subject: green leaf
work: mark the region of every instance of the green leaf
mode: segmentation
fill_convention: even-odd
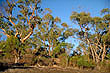
[[[24,3],[24,0],[19,0],[15,3]]]
[[[64,27],[68,27],[67,23],[62,23],[61,25]]]
[[[24,5],[18,5],[18,7],[23,9],[24,7]]]

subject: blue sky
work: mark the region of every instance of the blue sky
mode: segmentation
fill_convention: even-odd
[[[42,0],[42,5],[41,3],[42,8],[50,8],[52,11],[52,15],[56,17],[56,16],[60,17],[62,22],[66,22],[70,27],[76,28],[78,27],[74,25],[70,20],[70,18],[69,18],[72,12],[73,11],[82,12],[80,11],[90,12],[91,14],[91,16],[100,16],[100,11],[104,8],[108,8],[109,7],[110,9],[110,0]],[[67,42],[74,43],[77,45],[78,45],[78,44],[77,40],[76,42],[72,40],[74,39],[70,38],[67,40],[66,39]],[[0,5],[1,7],[1,2],[5,0],[0,0]]]
[[[82,12],[80,11],[90,12],[92,17],[96,16],[100,16],[100,11],[104,8],[110,8],[110,0],[42,0],[42,5],[40,5],[44,8],[50,8],[52,10],[52,14],[53,16],[57,16],[60,17],[62,22],[66,22],[69,26],[75,28],[79,28],[71,22],[69,16],[70,18],[70,16],[72,12],[73,11]],[[78,44],[78,41],[74,41],[74,39],[72,38],[67,39],[69,40],[65,40],[68,42],[76,44],[75,45],[74,50]]]
[[[51,13],[55,16],[59,16],[62,20],[64,22],[66,22],[70,24],[70,19],[69,18],[73,10],[74,11],[81,12],[82,11],[89,12],[93,15],[91,16],[99,16],[99,13],[101,9],[108,7],[108,3],[109,5],[108,0],[42,0],[42,5],[40,5],[44,8],[50,8],[53,12]]]

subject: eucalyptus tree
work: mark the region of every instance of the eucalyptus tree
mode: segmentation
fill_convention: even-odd
[[[108,42],[109,38],[108,37],[110,36],[109,33],[109,22],[110,24],[109,18],[110,14],[104,14],[103,17],[92,17],[91,18],[90,13],[80,12],[82,13],[73,12],[71,16],[70,17],[73,22],[75,22],[75,25],[76,23],[79,27],[80,28],[78,32],[76,32],[77,34],[77,38],[81,41],[83,41],[81,42],[85,44],[88,46],[86,46],[89,52],[90,55],[91,53],[93,61],[97,62],[97,63],[101,61],[104,61],[105,55],[106,57],[107,49],[109,49],[109,40]],[[109,9],[104,9],[100,12],[105,13],[109,13]]]
[[[74,30],[72,28],[68,28],[70,27],[65,23],[61,23],[61,19],[58,17],[53,17],[51,14],[52,11],[48,8],[46,8],[42,13],[42,20],[41,24],[39,24],[34,35],[36,36],[34,38],[40,41],[41,43],[39,47],[41,46],[47,48],[49,52],[49,56],[52,56],[53,54],[53,50],[60,44],[65,42],[65,41],[68,37],[73,35]],[[38,43],[37,41],[36,44]],[[32,40],[34,41],[34,39]],[[34,43],[36,42],[32,42]],[[60,47],[59,49],[61,49]]]
[[[37,30],[36,28],[36,33],[34,34],[36,39],[37,37],[39,41],[40,39],[41,45],[39,45],[45,48],[48,48],[49,54],[50,57],[52,53],[51,51],[53,50],[53,48],[57,46],[58,42],[58,39],[60,35],[61,31],[62,30],[58,27],[57,23],[60,23],[61,21],[59,17],[55,17],[55,19],[51,14],[52,11],[48,8],[46,8],[42,14],[42,21],[40,25],[39,24]],[[52,50],[51,49],[52,47]]]
[[[16,53],[19,54],[21,50],[20,48],[21,46],[26,44],[32,34],[33,34],[34,30],[39,23],[40,25],[41,20],[40,15],[39,15],[42,10],[40,5],[41,1],[42,0],[14,0],[16,1],[12,0],[6,0],[6,1],[2,7],[1,9],[0,16],[0,30],[1,28],[0,32],[1,30],[0,34],[6,35],[7,37],[6,44],[7,42],[6,46],[10,46],[7,48],[14,50],[15,50]],[[15,59],[16,63],[19,61],[16,61],[19,56],[17,57],[15,54]],[[7,47],[2,48],[4,49]],[[8,44],[10,45],[7,45]],[[11,45],[12,44],[14,45]],[[8,49],[7,50],[8,52]]]

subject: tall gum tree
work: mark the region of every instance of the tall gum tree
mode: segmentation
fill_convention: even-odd
[[[42,21],[40,25],[38,25],[38,29],[37,27],[36,31],[34,35],[34,38],[38,38],[35,40],[40,40],[41,43],[39,47],[41,46],[46,48],[47,47],[49,52],[49,56],[51,56],[52,52],[51,51],[51,47],[53,51],[53,47],[54,48],[57,43],[58,45],[58,39],[61,34],[61,30],[57,24],[58,23],[62,22],[61,21],[59,17],[55,17],[55,19],[51,14],[52,11],[48,8],[46,8],[43,13]],[[37,42],[35,43],[37,44]],[[37,46],[39,45],[35,45]],[[49,43],[46,43],[47,42]]]
[[[41,0],[6,0],[0,10],[1,10],[0,15],[0,35],[2,32],[2,34],[7,36],[7,39],[12,39],[8,41],[12,41],[13,40],[12,37],[15,39],[15,37],[18,41],[19,39],[19,45],[20,43],[23,44],[27,43],[25,41],[30,38],[30,35],[31,37],[33,33],[36,28],[37,25],[40,24],[41,21],[40,14],[42,12],[41,5],[40,7]],[[13,48],[18,55],[20,53],[20,49],[18,52],[18,47],[15,47]],[[19,59],[19,56],[15,55],[15,63],[17,63]],[[14,41],[12,42],[16,43],[18,42]]]
[[[61,19],[58,17],[53,17],[51,13],[52,11],[48,8],[46,8],[43,13],[42,21],[40,25],[38,25],[38,29],[37,27],[36,31],[34,35],[33,42],[31,42],[39,48],[41,46],[48,49],[49,55],[50,56],[54,55],[53,54],[54,49],[59,45],[63,43],[61,42],[65,43],[65,41],[68,37],[73,35],[74,30],[72,28],[68,28],[70,27],[65,23],[61,23]],[[42,43],[35,42],[35,39],[39,41],[40,42]],[[58,48],[59,50],[62,48]]]
[[[88,50],[90,53],[88,54],[91,54],[93,61],[98,63],[99,62],[103,62],[105,57],[106,57],[107,51],[109,48],[109,41],[108,41],[110,36],[109,34],[109,30],[110,24],[109,26],[110,20],[110,14],[108,14],[110,11],[110,9],[106,8],[107,9],[104,9],[100,12],[104,15],[101,17],[92,17],[91,18],[90,13],[80,12],[82,13],[73,12],[71,16],[70,17],[71,20],[77,24],[80,28],[78,32],[75,33],[77,33],[77,37],[75,37],[87,45]]]
[[[22,43],[26,40],[33,34],[34,28],[36,28],[36,25],[39,24],[40,20],[39,13],[37,12],[43,9],[40,9],[40,2],[42,1],[38,0],[27,0],[29,1],[25,0],[19,0],[15,2],[15,1],[6,0],[5,7],[3,5],[3,10],[5,11],[1,12],[0,21],[0,29],[2,29],[2,30],[1,34],[2,33],[8,37],[10,37],[12,35],[18,38],[19,36],[19,39]]]

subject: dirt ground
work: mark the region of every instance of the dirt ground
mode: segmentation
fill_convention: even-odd
[[[110,73],[110,72],[102,72],[95,70],[86,70],[76,69],[64,68],[60,69],[62,68],[51,68],[48,67],[44,68],[16,68],[8,69],[4,71],[1,71],[0,73]]]

